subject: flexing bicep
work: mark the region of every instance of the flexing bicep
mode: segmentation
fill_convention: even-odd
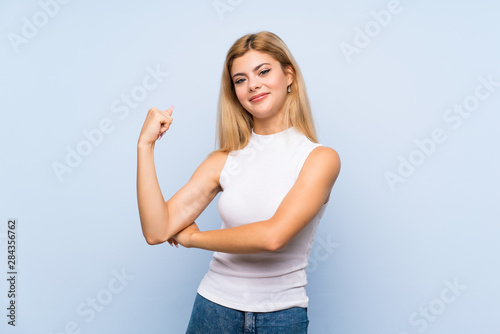
[[[219,182],[219,176],[228,155],[221,152],[216,152],[203,161],[193,174],[189,181],[166,202],[169,226],[168,236],[171,237],[195,221],[209,204],[221,190]]]
[[[272,233],[276,238],[273,242],[276,249],[283,247],[311,221],[316,215],[323,205],[328,199],[332,188],[340,171],[340,159],[336,151],[327,147],[322,146],[314,149],[309,155],[304,163],[297,179],[292,187],[282,201],[275,213],[271,219]]]

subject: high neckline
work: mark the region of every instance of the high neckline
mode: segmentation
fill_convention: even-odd
[[[249,142],[251,147],[256,146],[264,145],[269,148],[273,147],[294,145],[292,144],[301,137],[299,131],[292,126],[291,127],[276,133],[266,135],[256,134],[252,127],[252,131]]]
[[[286,129],[272,134],[264,135],[260,134],[256,134],[254,131],[254,128],[252,128],[252,133],[251,135],[256,138],[263,139],[269,139],[272,137],[278,137],[286,135],[288,133],[295,131],[294,127],[292,126]]]

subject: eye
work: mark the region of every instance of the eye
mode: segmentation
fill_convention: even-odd
[[[243,82],[245,79],[241,78],[239,79],[238,79],[233,83],[236,85],[237,85]]]
[[[270,73],[270,69],[264,69],[266,70],[262,70],[260,73],[260,75],[264,75],[268,73],[269,71]]]

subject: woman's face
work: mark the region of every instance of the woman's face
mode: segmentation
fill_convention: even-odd
[[[287,95],[287,87],[293,82],[293,77],[290,70],[284,73],[279,62],[269,55],[255,50],[250,50],[242,56],[234,60],[231,69],[231,75],[237,97],[242,106],[255,118],[264,119],[272,117],[283,113],[285,100]]]

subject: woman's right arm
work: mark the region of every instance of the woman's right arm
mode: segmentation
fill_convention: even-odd
[[[143,234],[148,244],[159,244],[168,240],[195,221],[220,190],[219,177],[225,161],[227,154],[219,152],[211,155],[197,168],[188,182],[165,203],[157,178],[154,162],[154,149],[155,143],[168,129],[172,121],[172,108],[163,111],[153,108],[148,111],[148,115],[141,131],[137,149],[137,195],[139,212]]]

